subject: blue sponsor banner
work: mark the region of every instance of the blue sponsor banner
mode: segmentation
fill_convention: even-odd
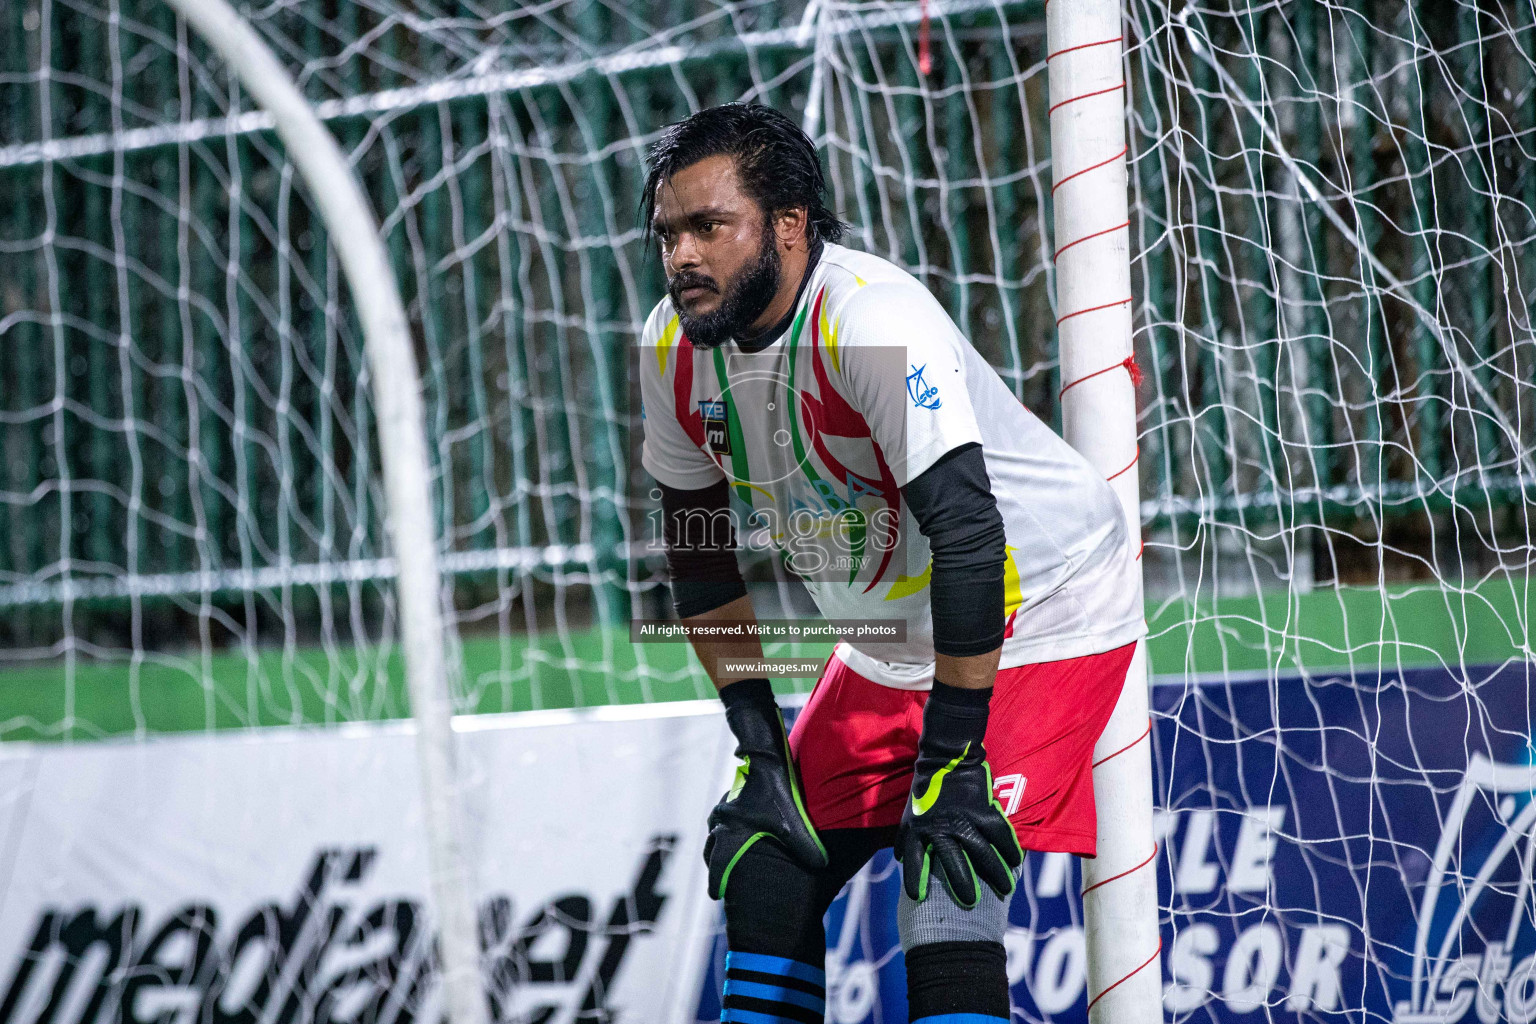
[[[1416,1024],[1536,1022],[1536,803],[1531,798],[1534,664],[1463,669],[1384,670],[1154,686],[1152,693],[1166,1019],[1233,1022],[1341,1019]],[[1088,1013],[1079,865],[1071,856],[1031,854],[1011,911],[1007,947],[1016,1021],[1085,1021]],[[887,850],[847,887],[828,915],[828,1020],[837,1024],[905,1024],[904,966],[894,921],[900,871]],[[703,987],[698,1020],[718,1020],[724,944],[719,937]]]

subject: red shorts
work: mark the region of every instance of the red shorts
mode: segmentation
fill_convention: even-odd
[[[1096,828],[1091,753],[1119,697],[1135,648],[1134,642],[1109,652],[1061,661],[998,670],[984,742],[996,794],[1025,849],[1093,856],[1096,852]],[[795,723],[790,737],[812,823],[819,829],[884,827],[899,824],[910,790],[927,692],[890,688],[860,676],[834,655]]]

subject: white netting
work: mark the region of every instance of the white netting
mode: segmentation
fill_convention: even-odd
[[[1530,3],[1358,1],[1214,6],[1129,3],[1125,31],[1147,574],[1160,777],[1167,822],[1169,1009],[1217,1013],[1363,1007],[1369,1015],[1450,1013],[1465,977],[1427,995],[1415,975],[1474,955],[1499,1013],[1526,1012],[1516,977],[1531,937],[1512,933],[1501,969],[1484,936],[1437,918],[1419,953],[1414,929],[1438,864],[1437,837],[1474,754],[1509,763],[1523,758],[1531,726],[1512,679],[1533,659],[1529,595],[1536,402],[1536,32]],[[634,222],[643,149],[661,125],[705,104],[754,97],[809,116],[854,243],[917,272],[1030,408],[1054,421],[1057,391],[1045,51],[1040,5],[973,0],[921,3],[540,4],[511,7],[284,0],[245,8],[343,143],[378,210],[419,342],[467,709],[501,710],[698,696],[708,688],[677,647],[629,644],[629,616],[662,611],[627,352],[662,283]],[[327,237],[262,116],[161,4],[17,0],[0,18],[0,737],[74,737],[402,715],[373,431],[358,333]],[[1061,968],[1028,1016],[1071,1015],[1071,916],[1023,954]],[[1293,998],[1297,964],[1328,964],[1334,924],[1349,931],[1340,991]],[[1288,889],[1231,887],[1274,829]],[[762,565],[763,597],[795,601]],[[1372,916],[1407,907],[1403,930]]]

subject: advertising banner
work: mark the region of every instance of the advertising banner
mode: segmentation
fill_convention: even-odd
[[[1193,682],[1153,687],[1152,710],[1166,1015],[1169,1020],[1223,1021],[1348,1019],[1413,1024],[1536,1020],[1536,811],[1533,760],[1533,664],[1467,669],[1366,670],[1301,678]],[[1087,1021],[1086,964],[1078,862],[1070,856],[1030,854],[1011,911],[1006,946],[1016,1021]],[[848,886],[829,915],[828,1020],[836,1024],[905,1024],[904,972],[894,915],[900,869],[885,852]],[[717,1021],[724,949],[717,939],[696,1020]]]
[[[4,747],[0,769],[0,1020],[17,1024],[276,1024],[280,1022],[399,1024],[439,1019],[414,735],[406,727],[389,725],[290,730],[71,746]],[[464,719],[459,752],[468,780],[469,829],[491,1006],[497,1020],[527,1022],[688,1020],[695,1008],[712,914],[700,857],[705,819],[735,765],[718,705],[689,705],[660,717],[617,709]]]
[[[1156,685],[1152,701],[1163,941],[1164,1004],[1169,1020],[1352,1019],[1412,1024],[1536,1020],[1536,930],[1531,665]],[[132,743],[17,746],[0,751],[0,1021],[22,1024],[309,1024],[404,1024],[438,1018],[413,734],[398,725],[213,735]],[[718,1021],[723,954],[719,906],[705,899],[701,851],[706,817],[735,766],[718,703],[474,718],[460,722],[490,1004],[498,1021],[521,1024]],[[1087,968],[1077,860],[1065,855],[1028,855],[1006,941],[1016,1020],[1085,1021]],[[904,1024],[907,1018],[895,912],[899,869],[883,852],[846,889],[828,916],[828,1016],[834,1024]]]

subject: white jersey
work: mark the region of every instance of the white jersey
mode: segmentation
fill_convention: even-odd
[[[797,570],[795,544],[840,515],[849,557],[810,566],[806,585],[826,619],[906,621],[908,634],[902,645],[851,640],[838,645],[838,655],[860,674],[887,685],[918,690],[931,686],[933,664],[929,549],[899,491],[956,446],[978,441],[1006,532],[1005,595],[1006,630],[1001,667],[1073,658],[1115,649],[1145,634],[1139,587],[1134,585],[1132,549],[1116,494],[1088,462],[1020,403],[920,282],[885,259],[827,243],[800,295],[792,326],[761,352],[747,353],[730,340],[716,350],[695,349],[682,334],[670,298],[656,305],[642,333],[640,367],[644,425],[643,465],[660,483],[692,490],[729,479],[739,523],[764,526]]]

